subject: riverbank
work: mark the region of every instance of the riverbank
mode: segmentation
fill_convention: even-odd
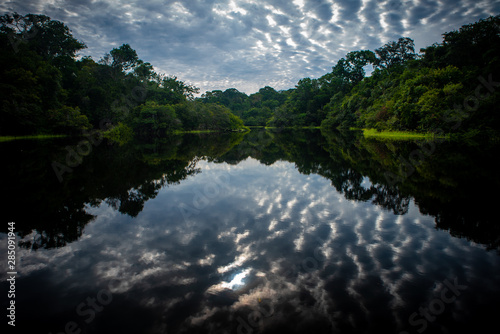
[[[242,129],[232,130],[176,130],[169,133],[176,134],[195,134],[214,133],[235,133],[247,132],[251,130],[248,128],[240,128]],[[168,131],[167,134],[169,134]]]
[[[0,136],[0,142],[4,142],[16,140],[35,139],[47,139],[60,138],[67,137],[67,135],[28,135],[24,136]]]
[[[423,139],[427,140],[438,139],[450,139],[450,135],[442,134],[438,134],[430,132],[428,133],[422,133],[406,131],[379,131],[375,129],[352,129],[355,130],[362,130],[364,138],[373,138],[385,140],[414,140]]]

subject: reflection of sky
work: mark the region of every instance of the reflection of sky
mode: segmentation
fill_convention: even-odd
[[[407,215],[397,216],[367,202],[348,201],[331,186],[329,181],[317,175],[302,175],[288,162],[279,162],[266,167],[251,158],[235,166],[200,161],[202,173],[161,191],[156,198],[147,202],[136,219],[120,214],[105,204],[89,211],[99,217],[86,227],[81,239],[63,248],[33,252],[18,250],[21,257],[18,282],[19,290],[18,302],[26,313],[23,317],[38,320],[40,328],[60,332],[67,321],[73,320],[88,330],[110,328],[123,332],[157,332],[166,331],[237,332],[238,316],[248,322],[248,315],[257,310],[270,310],[263,321],[247,324],[253,329],[274,331],[278,328],[300,331],[313,324],[318,331],[338,329],[344,332],[378,328],[391,332],[418,329],[408,324],[409,315],[438,296],[444,280],[456,279],[469,287],[432,325],[461,326],[476,319],[489,320],[488,315],[498,310],[500,259],[496,253],[484,251],[483,247],[434,229],[433,218],[421,215],[412,203]],[[102,287],[113,292],[113,301],[88,325],[75,312],[76,307],[89,296],[94,298]]]

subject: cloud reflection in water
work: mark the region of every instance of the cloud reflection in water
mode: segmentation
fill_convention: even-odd
[[[143,210],[135,219],[112,213],[106,203],[89,211],[98,217],[86,227],[83,238],[64,248],[33,253],[21,249],[23,264],[21,273],[26,283],[26,292],[35,285],[41,300],[51,300],[55,309],[73,309],[86,297],[113,282],[113,302],[105,308],[93,325],[101,330],[114,328],[129,332],[140,324],[141,332],[237,332],[240,318],[247,322],[251,329],[267,332],[315,330],[321,332],[361,332],[366,330],[391,332],[408,329],[408,316],[429,302],[443,280],[455,278],[473,288],[473,295],[465,293],[456,303],[448,305],[446,311],[436,324],[451,329],[458,328],[471,319],[484,318],[494,310],[485,311],[478,305],[499,295],[499,257],[479,246],[434,229],[434,218],[422,215],[411,202],[407,215],[398,216],[368,202],[348,201],[321,176],[300,174],[291,163],[280,161],[267,167],[250,158],[235,166],[222,163],[200,162],[201,173],[177,185],[162,189],[156,198],[147,202]],[[211,180],[229,172],[229,186],[212,198],[201,211],[185,220],[178,208],[181,203],[192,205],[193,198]],[[44,318],[75,316],[66,312],[48,311],[41,309],[37,316],[42,323]],[[252,322],[251,315],[264,306],[272,315]],[[21,294],[20,303],[28,304],[29,297]],[[56,297],[48,295],[56,283]],[[38,267],[36,263],[46,263],[45,267]],[[119,326],[115,321],[119,314]]]

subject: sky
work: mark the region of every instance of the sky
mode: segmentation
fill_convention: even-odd
[[[98,60],[112,49],[127,43],[138,52],[139,58],[152,64],[157,72],[177,76],[179,80],[200,88],[200,92],[235,88],[250,95],[266,85],[278,90],[293,88],[300,79],[307,77],[316,78],[328,73],[341,57],[354,50],[374,50],[401,37],[409,37],[415,40],[416,50],[442,41],[442,33],[458,29],[462,25],[472,23],[488,16],[500,14],[500,0],[272,0],[190,0],[186,1],[154,0],[28,0],[10,1],[0,0],[0,14],[11,12],[42,14],[63,22],[70,28],[74,36],[88,46],[79,55],[89,55]]]

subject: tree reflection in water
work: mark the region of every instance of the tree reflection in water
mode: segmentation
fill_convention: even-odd
[[[453,235],[486,245],[488,249],[500,249],[500,228],[495,219],[496,198],[490,194],[500,183],[496,165],[491,162],[491,157],[496,155],[496,146],[468,146],[461,143],[449,142],[435,144],[436,149],[431,155],[415,163],[417,171],[394,185],[385,174],[401,175],[407,167],[400,157],[408,157],[419,147],[417,142],[387,142],[364,138],[356,131],[322,134],[316,130],[255,130],[246,134],[194,134],[178,135],[154,142],[142,143],[135,142],[124,146],[103,145],[97,148],[60,184],[50,168],[50,163],[57,159],[64,161],[66,140],[1,143],[4,154],[10,163],[2,165],[5,212],[1,213],[5,221],[16,220],[21,238],[35,231],[34,239],[22,241],[21,245],[30,249],[61,247],[79,238],[84,228],[94,217],[85,210],[104,202],[121,213],[136,217],[143,209],[145,203],[156,196],[160,189],[182,181],[201,172],[197,165],[200,160],[204,160],[235,165],[251,156],[267,166],[281,160],[293,163],[301,174],[318,174],[330,180],[333,187],[348,200],[369,201],[398,215],[406,215],[411,200],[415,202],[422,213],[434,216],[437,228],[447,230]]]

